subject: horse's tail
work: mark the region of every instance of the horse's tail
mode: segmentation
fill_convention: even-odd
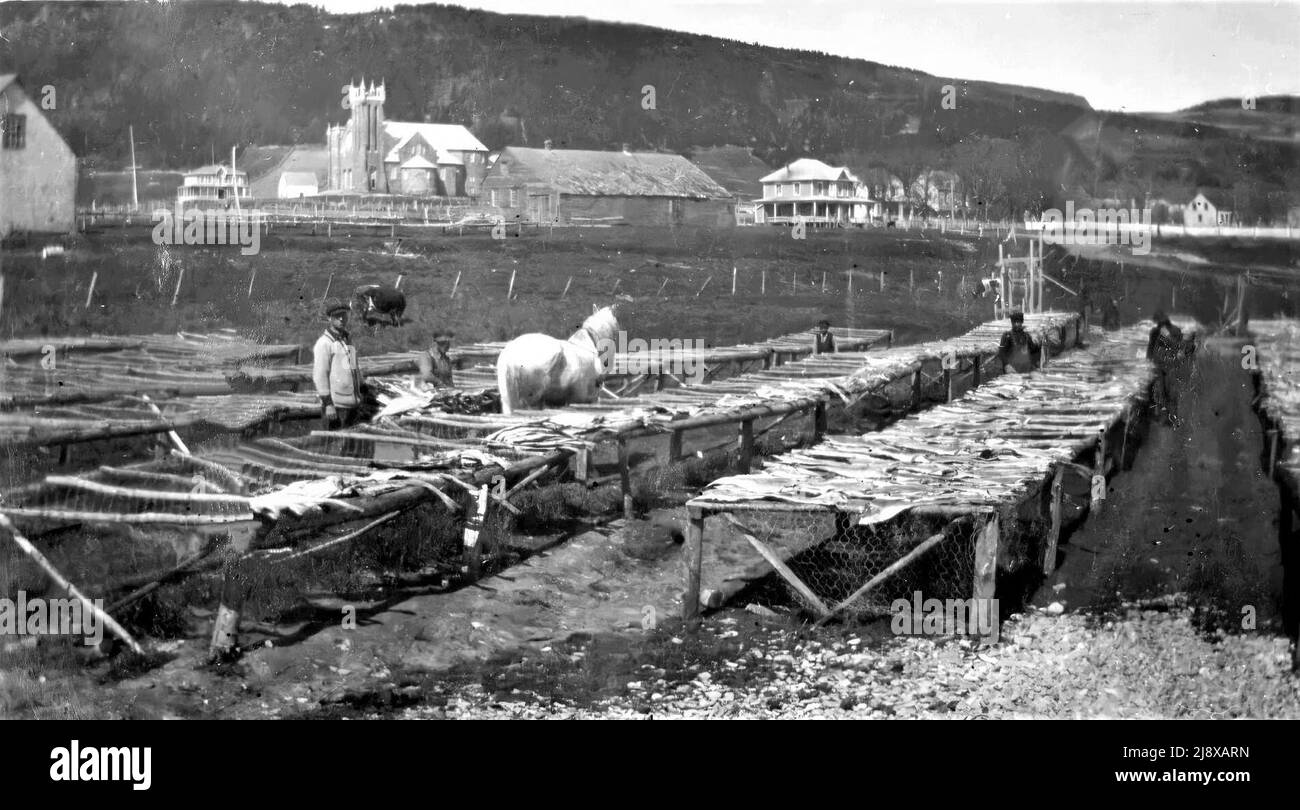
[[[500,396],[502,414],[511,415],[520,404],[518,400],[519,392],[518,367],[516,362],[503,351],[498,357],[497,372],[498,387]]]

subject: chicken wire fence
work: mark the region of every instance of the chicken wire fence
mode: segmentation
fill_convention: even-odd
[[[975,545],[979,527],[976,521],[963,520],[951,523],[926,519],[904,519],[860,526],[846,513],[818,512],[746,512],[738,508],[734,515],[738,526],[785,560],[788,569],[825,608],[834,609],[855,594],[861,587],[925,544],[926,548],[846,606],[842,615],[869,618],[888,614],[895,600],[932,599],[967,599],[972,596],[975,578]],[[756,585],[752,598],[761,603],[820,611],[799,588],[782,576],[769,576]],[[927,544],[926,540],[942,533],[942,540]]]

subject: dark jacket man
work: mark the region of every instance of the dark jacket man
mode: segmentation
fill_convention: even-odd
[[[1042,347],[1040,342],[1024,329],[1024,315],[1016,311],[1010,317],[1012,328],[1003,334],[1000,342],[998,356],[1005,373],[1029,373],[1038,365],[1041,358]]]

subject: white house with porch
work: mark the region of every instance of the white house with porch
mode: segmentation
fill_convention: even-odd
[[[783,168],[759,179],[763,189],[763,198],[755,200],[756,224],[790,224],[801,222],[816,226],[864,225],[868,220],[871,201],[863,185],[854,174],[844,167],[833,167],[819,160],[806,158],[794,161]]]

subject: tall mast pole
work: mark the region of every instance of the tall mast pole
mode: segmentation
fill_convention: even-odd
[[[136,170],[137,170],[135,151],[134,146],[133,125],[129,125],[130,150],[131,156],[132,186],[133,206],[133,210],[138,209],[138,187]]]

